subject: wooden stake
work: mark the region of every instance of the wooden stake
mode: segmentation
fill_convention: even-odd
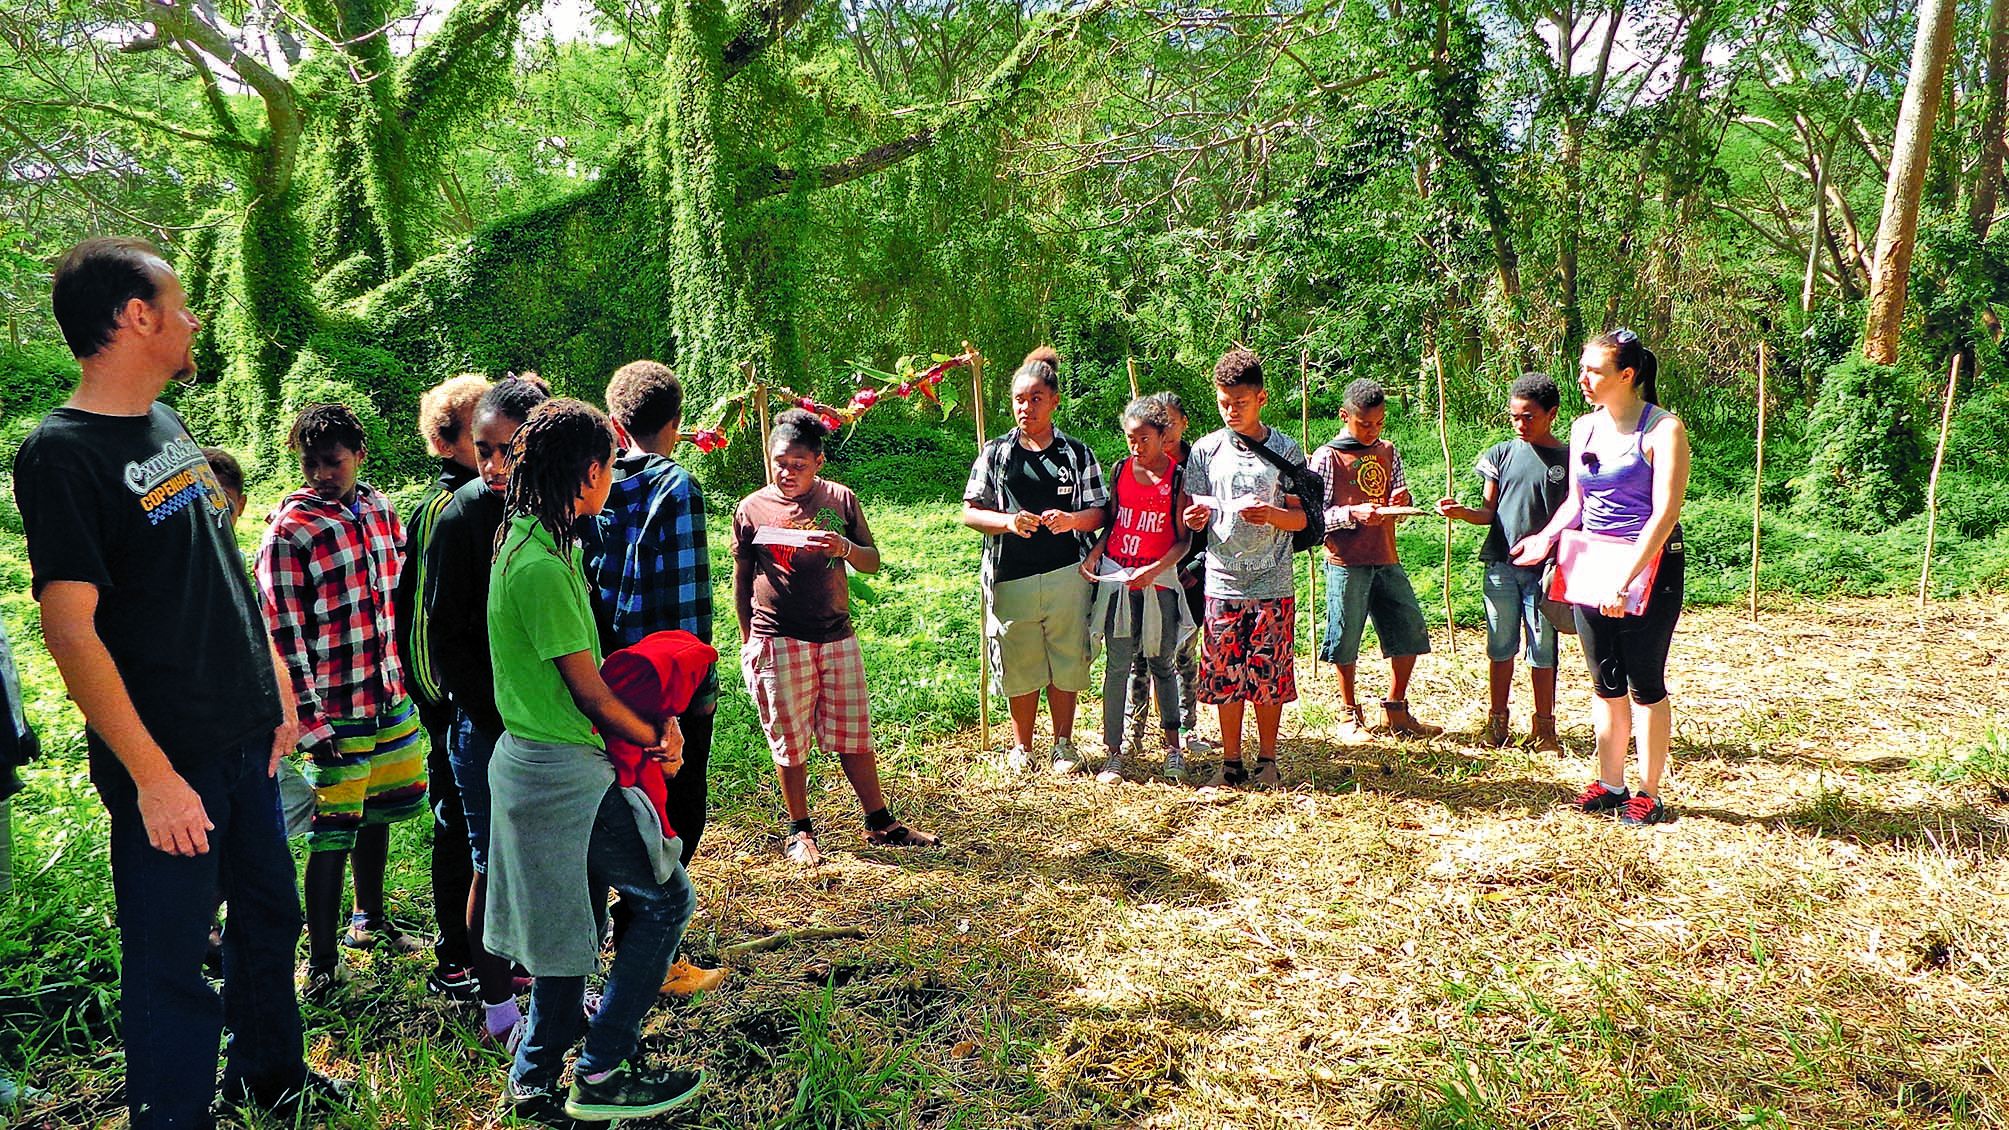
[[[1318,637],[1321,610],[1318,601],[1318,581],[1320,570],[1320,555],[1316,549],[1309,552],[1308,585],[1308,615],[1312,665],[1315,672],[1320,652]],[[1309,421],[1309,403],[1308,350],[1302,350],[1300,360],[1302,411],[1302,449],[1308,460],[1313,449],[1310,442]]]
[[[1141,396],[1139,381],[1134,356],[1126,356],[1126,364],[1131,395],[1133,400]]]
[[[1941,424],[1932,468],[1929,480],[1927,505],[1928,525],[1919,590],[1918,601],[1921,610],[1926,608],[1931,558],[1934,542],[1936,519],[1936,492],[1950,424],[1950,420],[1962,359],[1957,350],[1952,360],[1943,408]]]
[[[980,737],[980,755],[988,753],[991,743],[989,710],[990,704],[990,662],[987,627],[988,611],[982,607],[982,597],[980,591],[979,624],[980,675],[979,689]],[[963,353],[971,357],[972,385],[972,414],[975,424],[977,451],[980,460],[986,443],[986,428],[983,389],[983,357],[968,340],[962,343]]]
[[[1762,492],[1764,464],[1764,447],[1767,409],[1768,343],[1760,342],[1758,360],[1758,411],[1756,441],[1756,464],[1753,496],[1752,559],[1749,600],[1749,616],[1754,623],[1759,619],[1759,582]]]
[[[759,419],[761,440],[760,458],[763,465],[766,483],[772,486],[773,480],[772,464],[768,454],[770,446],[770,423],[768,390],[766,384],[756,379],[754,366],[750,363],[743,368],[749,380],[754,383],[756,411]]]
[[[1433,351],[1432,357],[1436,373],[1440,442],[1444,459],[1447,497],[1455,496],[1455,482],[1448,436],[1448,426],[1446,400],[1446,382],[1440,353]],[[1445,518],[1444,582],[1443,587],[1450,655],[1456,656],[1456,628],[1452,605],[1452,519]]]

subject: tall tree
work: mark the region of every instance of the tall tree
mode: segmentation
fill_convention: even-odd
[[[1862,354],[1872,364],[1895,364],[1917,227],[1920,201],[1930,157],[1934,128],[1939,112],[1956,19],[1955,0],[1924,0],[1920,7],[1918,27],[1911,57],[1911,66],[1893,143],[1880,222]]]

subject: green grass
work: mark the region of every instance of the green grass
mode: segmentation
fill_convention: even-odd
[[[1991,858],[1993,817],[1981,800],[1937,807],[1914,792],[2009,783],[2009,747],[1999,732],[1907,738],[1911,770],[1879,775],[1821,767],[1818,789],[1802,787],[1808,765],[1777,753],[1800,738],[1857,732],[1820,693],[1728,691],[1684,733],[1695,779],[1780,798],[1761,824],[1728,822],[1737,802],[1715,799],[1689,856],[1600,841],[1536,815],[1578,770],[1450,743],[1371,766],[1307,742],[1290,747],[1296,791],[1219,811],[1159,785],[1127,786],[1115,803],[1074,786],[1001,784],[972,759],[967,731],[977,719],[978,541],[953,516],[971,452],[954,429],[857,434],[832,457],[830,475],[859,489],[887,565],[853,587],[888,788],[901,813],[949,834],[957,850],[941,859],[855,859],[808,880],[773,862],[783,820],[771,763],[739,681],[728,598],[718,627],[726,696],[717,730],[696,953],[805,922],[868,924],[869,942],[764,956],[712,999],[651,1015],[652,1053],[701,1060],[715,1081],[699,1122],[713,1126],[1299,1125],[1568,1126],[1962,1125],[2002,1096],[1967,1073],[1998,1048],[1982,1036],[1948,1048],[1920,1021],[1867,1019],[1849,1003],[1865,991],[1824,956],[1817,985],[1799,985],[1813,933],[1838,954],[1865,918],[1946,919],[1929,938],[1899,941],[1985,982],[1989,944],[1967,911],[1904,887],[1907,871]],[[83,772],[79,722],[41,645],[12,498],[0,503],[0,599],[47,752],[14,805],[17,891],[0,924],[0,1060],[75,1095],[55,1123],[94,1123],[117,1109],[116,947],[101,811]],[[367,964],[368,988],[339,1010],[308,1010],[315,1061],[370,1077],[372,1091],[340,1127],[487,1125],[505,1063],[422,993],[422,964]],[[1808,525],[1783,508],[1766,523],[1765,591],[1808,596],[1911,593],[1924,529],[1916,519],[1875,538]],[[1690,604],[1742,603],[1748,574],[1749,500],[1726,492],[1689,503]],[[1454,527],[1453,599],[1465,658],[1432,657],[1421,686],[1434,706],[1478,702],[1479,528]],[[1633,984],[1595,958],[1637,944],[1598,904],[1614,890],[1639,891],[1626,916],[1682,915],[1693,940],[1686,967]],[[1934,590],[1941,600],[2000,588],[2009,576],[2009,535],[1941,521]],[[425,923],[428,826],[412,821],[393,835],[393,913]],[[1432,623],[1441,623],[1442,524],[1407,522],[1398,540]],[[839,772],[816,760],[811,791],[826,838],[856,837],[857,813]],[[1443,475],[1433,431],[1399,418],[1393,436],[1426,505]],[[1773,879],[1711,854],[1759,833],[1798,869]],[[1874,898],[1856,889],[1813,846],[1841,839],[1877,861]],[[1296,955],[1295,966],[1359,985],[1333,996],[1321,981],[1286,990],[1251,929]],[[1428,869],[1459,831],[1449,816],[1502,837],[1439,878]],[[730,493],[714,485],[714,583],[727,594]],[[1318,732],[1335,716],[1322,685],[1292,712],[1292,735]],[[1466,465],[1494,436],[1473,428],[1453,435],[1464,498],[1477,493]],[[280,495],[271,484],[256,491],[255,515]],[[1112,464],[1117,445],[1106,434],[1090,438]]]

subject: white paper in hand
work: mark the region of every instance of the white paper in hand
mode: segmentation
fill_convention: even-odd
[[[824,535],[824,531],[770,526],[761,526],[756,529],[753,545],[775,545],[797,547],[806,547],[814,539]]]

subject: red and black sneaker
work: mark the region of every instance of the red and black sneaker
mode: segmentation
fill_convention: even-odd
[[[1624,787],[1614,791],[1599,780],[1595,781],[1574,800],[1573,806],[1585,814],[1598,815],[1609,813],[1625,807],[1629,802],[1631,794]]]
[[[1655,796],[1641,792],[1631,796],[1624,804],[1618,816],[1619,823],[1629,826],[1645,826],[1669,821],[1670,816]]]

